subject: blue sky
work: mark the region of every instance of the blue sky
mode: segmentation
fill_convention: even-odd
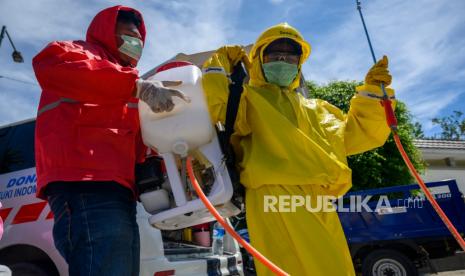
[[[10,56],[12,51],[8,41],[4,40],[0,49],[0,106],[0,125],[34,117],[40,94],[32,69],[31,58],[49,42],[55,40],[71,40],[84,38],[87,27],[94,15],[103,8],[119,4],[135,7],[143,13],[148,31],[146,46],[139,68],[142,73],[181,52],[190,53],[215,49],[226,44],[250,44],[265,28],[280,22],[287,22],[299,29],[312,46],[312,54],[303,69],[306,79],[322,83],[334,80],[362,80],[372,61],[355,5],[355,0],[279,0],[243,1],[238,0],[134,1],[98,1],[44,0],[38,1],[16,0],[1,0],[0,5],[0,25],[6,25],[18,49],[23,53],[26,63],[20,64],[13,63]],[[450,114],[454,110],[465,111],[465,16],[465,0],[438,1],[434,0],[417,0],[413,1],[397,0],[370,0],[362,2],[363,10],[377,55],[387,54],[390,59],[390,68],[394,78],[392,86],[396,89],[398,98],[407,104],[415,119],[421,122],[428,135],[436,133],[440,130],[431,124],[431,118]],[[14,81],[7,78],[22,80],[27,83]]]

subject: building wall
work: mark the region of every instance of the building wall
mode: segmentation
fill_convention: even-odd
[[[424,177],[424,181],[428,182],[444,180],[449,179],[455,179],[458,185],[461,192],[465,195],[465,167],[454,167],[456,168],[449,167],[445,167],[429,166],[426,170],[423,176]]]

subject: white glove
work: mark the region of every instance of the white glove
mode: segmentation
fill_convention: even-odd
[[[139,79],[136,81],[137,89],[136,97],[148,104],[152,111],[156,113],[164,112],[168,112],[174,109],[174,105],[172,97],[175,96],[180,98],[189,104],[190,98],[180,91],[175,89],[164,87],[162,82],[151,80],[145,80]],[[182,82],[165,82],[172,85],[178,85]]]

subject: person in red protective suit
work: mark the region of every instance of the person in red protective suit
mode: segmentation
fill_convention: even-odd
[[[54,41],[33,58],[33,67],[42,92],[37,115],[35,139],[38,197],[48,201],[54,214],[53,234],[55,246],[68,263],[70,275],[139,275],[139,234],[135,216],[136,212],[134,173],[135,164],[144,160],[146,149],[141,140],[138,110],[138,99],[146,102],[154,112],[170,111],[174,106],[172,97],[176,96],[188,100],[180,91],[163,87],[162,84],[139,79],[135,68],[141,55],[146,33],[143,18],[137,10],[122,6],[116,6],[100,11],[90,24],[85,41]]]

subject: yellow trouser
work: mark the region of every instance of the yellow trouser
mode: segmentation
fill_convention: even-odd
[[[321,194],[323,189],[316,185],[266,185],[255,189],[246,189],[246,206],[247,222],[252,245],[274,263],[291,275],[326,275],[337,276],[342,275],[355,275],[354,269],[346,240],[338,216],[336,212],[308,212],[305,207],[297,207],[295,212],[264,212],[264,195],[270,195],[274,196],[285,195],[311,196],[312,205],[316,204],[316,195]],[[255,259],[256,270],[258,275],[274,275],[266,267]]]

